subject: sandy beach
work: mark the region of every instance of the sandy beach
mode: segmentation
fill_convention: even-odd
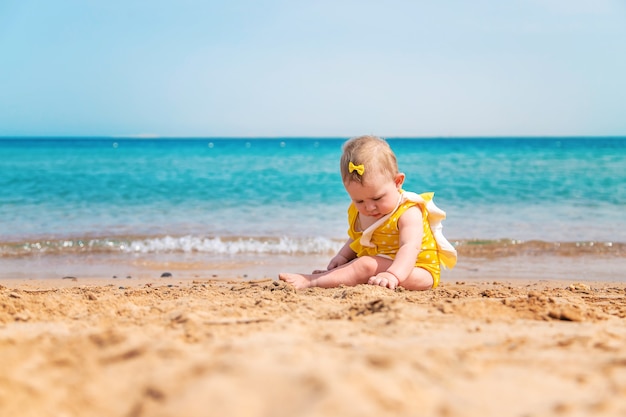
[[[38,1],[0,0],[0,417],[626,417],[626,0],[433,2],[423,1]],[[379,256],[376,271],[411,288],[427,288],[442,266],[439,286],[421,292],[366,285],[296,290],[298,274],[309,274],[364,255]],[[328,277],[329,286],[375,275],[363,258],[353,271]]]
[[[501,271],[499,279],[475,277],[476,267],[462,264],[460,270],[446,273],[439,288],[421,293],[366,286],[298,291],[274,279],[146,277],[110,278],[1,279],[0,286],[0,416],[382,416],[626,416],[626,284],[622,281],[511,279]]]

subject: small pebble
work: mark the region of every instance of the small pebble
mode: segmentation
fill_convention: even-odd
[[[172,276],[173,275],[169,272],[165,272],[161,274],[161,278],[171,278]]]
[[[23,322],[29,321],[30,317],[30,315],[26,312],[22,312],[14,315],[14,319],[17,321],[25,321]]]

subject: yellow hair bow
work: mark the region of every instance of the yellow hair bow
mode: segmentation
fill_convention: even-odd
[[[353,164],[350,160],[349,165],[349,172],[351,173],[355,171],[360,175],[362,176],[364,173],[365,169],[363,164],[357,165]]]

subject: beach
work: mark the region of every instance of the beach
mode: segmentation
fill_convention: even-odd
[[[0,417],[626,417],[626,53],[626,1],[439,2],[279,1],[0,1]],[[386,282],[395,289],[363,284],[345,286],[361,282]],[[318,274],[329,268],[346,268],[317,280]]]
[[[626,409],[626,283],[623,279],[590,278],[545,272],[540,276],[518,274],[516,279],[504,265],[526,264],[521,256],[493,259],[468,251],[453,271],[444,271],[441,286],[431,291],[413,292],[366,286],[297,291],[272,277],[250,279],[230,270],[197,270],[190,277],[180,265],[169,264],[169,274],[155,269],[135,276],[20,278],[0,279],[0,415],[10,416],[362,416],[366,415],[429,416],[624,416]],[[569,257],[561,255],[549,257],[536,256],[527,263],[544,270],[581,261],[590,272],[606,262],[591,253]],[[612,254],[612,263],[623,272],[624,256]]]
[[[324,267],[345,241],[347,197],[337,167],[344,138],[226,138],[141,140],[104,138],[0,139],[0,376],[0,416],[110,417],[221,416],[237,417],[346,416],[528,417],[625,416],[626,410],[626,239],[624,225],[626,140],[622,138],[408,138],[392,140],[408,191],[435,191],[437,206],[447,213],[443,232],[460,254],[455,269],[442,271],[440,287],[422,293],[368,286],[297,290],[276,279],[280,272],[307,272]]]

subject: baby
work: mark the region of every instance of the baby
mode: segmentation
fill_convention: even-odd
[[[377,285],[393,289],[399,286],[409,290],[423,290],[434,288],[439,284],[441,265],[451,268],[456,264],[457,255],[455,248],[443,237],[441,222],[446,216],[432,201],[433,193],[417,194],[401,190],[406,175],[399,172],[395,155],[385,140],[374,136],[362,136],[351,139],[344,144],[340,165],[343,184],[352,201],[348,209],[349,238],[337,254],[333,257],[325,270],[317,270],[310,274],[280,273],[279,278],[299,289],[311,287],[336,287],[340,285],[354,286],[360,284]]]

